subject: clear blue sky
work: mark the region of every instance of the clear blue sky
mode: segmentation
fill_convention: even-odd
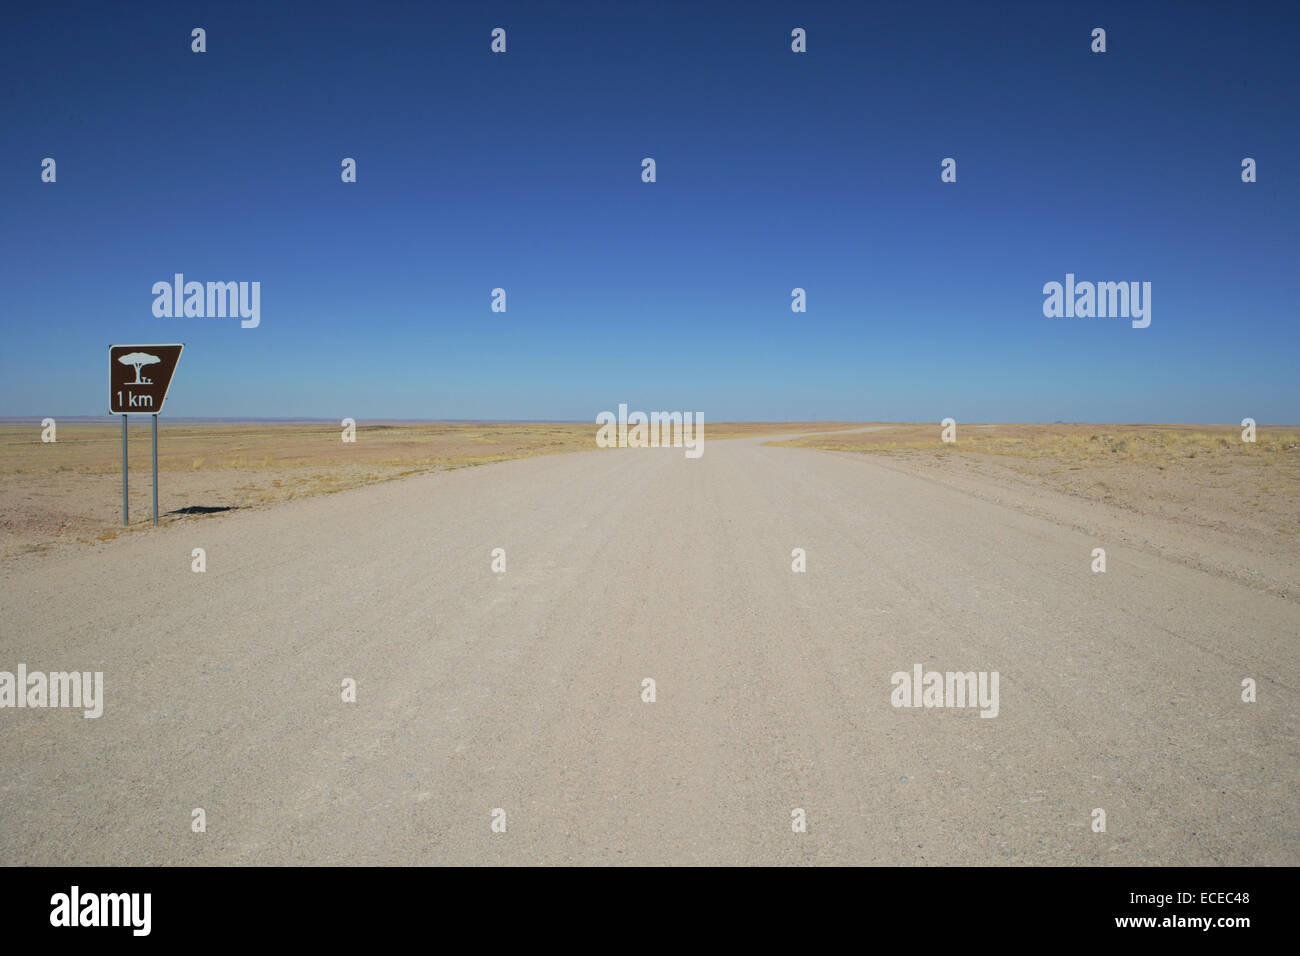
[[[0,416],[104,414],[109,343],[187,343],[164,415],[590,419],[606,408],[697,410],[709,421],[745,419],[1195,421],[1299,422],[1300,12],[1295,4],[928,4],[606,3],[29,4],[8,10],[0,47],[3,140],[0,146]],[[151,286],[179,271],[189,280],[261,282],[261,327],[243,330],[236,319],[153,317]],[[1043,317],[1043,285],[1070,272],[1082,280],[1152,282],[1152,323]],[[358,183],[339,182],[342,157],[358,160]],[[490,30],[507,29],[508,53],[490,54]],[[789,51],[793,27],[808,30],[808,54]],[[190,53],[192,27],[206,28],[208,53]],[[940,159],[957,159],[957,183],[940,183]],[[1106,28],[1108,53],[1090,53],[1090,31]],[[1240,182],[1244,156],[1258,160],[1258,183]],[[807,289],[808,313],[790,312],[793,287]],[[642,184],[640,161],[655,157],[659,182]],[[508,312],[490,312],[490,291],[506,288]],[[40,182],[42,158],[57,160],[57,183]]]

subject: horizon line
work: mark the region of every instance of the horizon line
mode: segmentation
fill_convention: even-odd
[[[362,418],[349,415],[359,427],[366,424],[598,424],[598,420],[562,418],[428,418],[383,417]],[[1106,421],[1082,419],[1052,420],[1007,419],[996,421],[958,421],[958,425],[1069,425],[1188,426],[1241,427],[1241,422],[1147,421]],[[221,423],[231,424],[244,423],[267,424],[324,423],[335,424],[342,421],[336,417],[296,416],[159,416],[160,420],[186,424]],[[930,418],[910,419],[838,419],[727,418],[704,423],[716,425],[733,424],[923,424],[932,422]],[[34,415],[0,416],[0,424],[17,424],[40,423],[44,418],[81,423],[110,423],[119,418],[146,420],[154,413],[141,412],[134,415],[107,414],[89,415]],[[1300,427],[1300,423],[1256,422],[1256,427]]]

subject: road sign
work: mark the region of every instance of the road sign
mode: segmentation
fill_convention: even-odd
[[[162,408],[184,344],[164,344],[160,345],[110,345],[110,414],[157,414]]]
[[[131,413],[152,414],[153,488],[153,524],[158,525],[158,466],[157,462],[158,414],[163,405],[184,344],[163,344],[159,345],[110,346],[110,414],[122,414],[123,500],[123,522],[126,526],[129,520],[127,440],[128,417]]]

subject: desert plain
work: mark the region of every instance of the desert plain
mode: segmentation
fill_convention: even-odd
[[[148,428],[132,430],[132,525],[121,528],[120,434],[112,424],[63,424],[49,445],[36,422],[5,427],[0,465],[0,671],[102,673],[102,714],[63,708],[0,709],[0,864],[793,864],[1300,865],[1300,683],[1300,429],[1260,425],[1252,443],[1234,426],[958,424],[955,443],[942,443],[938,423],[794,423],[709,425],[698,461],[675,449],[595,449],[594,424],[358,425],[356,444],[343,444],[335,424],[163,424],[160,449],[162,526],[151,527]],[[999,677],[995,708],[899,706],[895,678],[920,670]]]
[[[1300,426],[1261,426],[1250,443],[1236,426],[1109,424],[959,424],[956,442],[944,443],[935,423],[745,422],[707,424],[706,442],[745,437],[772,438],[772,444],[866,455],[879,464],[1083,528],[1121,528],[1126,541],[1143,541],[1272,590],[1296,591],[1300,566]],[[344,443],[334,422],[171,422],[159,426],[160,524],[200,519],[425,474],[541,455],[594,450],[596,426],[582,423],[361,423],[354,442]],[[150,528],[152,516],[151,450],[147,419],[137,420],[128,431],[130,524],[122,526],[120,425],[115,421],[59,425],[54,443],[42,443],[40,422],[0,424],[0,562],[105,542]]]

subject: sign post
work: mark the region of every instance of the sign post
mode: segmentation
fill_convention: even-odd
[[[153,476],[153,525],[158,525],[158,416],[155,412],[152,417],[152,454]]]
[[[131,412],[149,413],[152,417],[153,508],[153,524],[158,524],[158,467],[157,463],[158,419],[183,348],[183,344],[110,346],[110,414],[121,414],[123,426],[123,526],[129,523],[127,443],[128,418]]]
[[[129,523],[128,481],[127,456],[128,415],[122,415],[122,454],[123,478],[122,482],[123,494],[123,522],[125,528]]]

